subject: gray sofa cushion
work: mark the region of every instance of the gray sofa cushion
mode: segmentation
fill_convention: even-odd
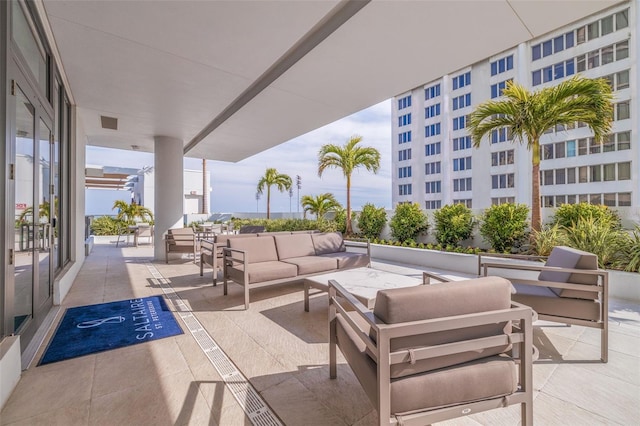
[[[288,234],[286,235],[274,235],[279,260],[284,260],[290,258],[296,258],[306,256],[311,256],[316,255],[311,237],[311,234]]]
[[[458,282],[452,282],[440,285],[430,285],[384,290],[378,292],[373,312],[383,323],[392,324],[498,310],[509,309],[511,305],[511,284],[508,280],[498,277],[486,277]],[[498,323],[393,339],[390,343],[392,351],[400,351],[411,348],[449,343],[468,339],[500,335],[510,331],[510,323]],[[391,367],[391,377],[396,378],[450,366],[501,353],[508,349],[508,344],[478,351],[472,351],[449,356],[445,356],[416,361],[414,365],[410,363],[397,364]],[[377,336],[371,335],[372,339],[376,340]]]
[[[361,267],[367,267],[369,264],[369,259],[367,255],[362,253],[358,253],[350,252],[342,251],[344,252],[329,253],[320,255],[319,257],[324,257],[336,259],[338,263],[338,269],[354,268]]]
[[[553,248],[545,266],[560,267],[575,269],[598,270],[597,256],[591,253],[564,246],[557,246]],[[595,275],[549,271],[541,271],[538,277],[539,280],[565,283],[588,284],[592,285],[597,283],[598,277]],[[559,296],[569,298],[576,298],[593,300],[598,298],[598,292],[550,288]]]
[[[297,266],[292,264],[278,261],[267,261],[265,262],[251,263],[249,269],[248,276],[249,284],[289,278],[293,278],[297,276]],[[227,271],[231,279],[237,282],[243,282],[243,276],[244,270],[242,265],[238,265],[227,269]]]
[[[246,250],[248,255],[249,263],[254,263],[272,261],[278,261],[278,257],[275,242],[273,236],[264,236],[262,237],[234,238],[228,240],[229,247],[232,248],[242,250]]]
[[[292,257],[281,261],[283,262],[290,263],[297,266],[298,275],[311,274],[335,270],[337,267],[337,260],[320,256],[305,256],[301,257]]]
[[[345,252],[346,248],[341,234],[336,232],[337,233],[318,233],[310,234],[312,239],[315,250],[315,255],[321,255],[330,253]]]

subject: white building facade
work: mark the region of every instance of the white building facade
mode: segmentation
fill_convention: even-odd
[[[404,202],[417,202],[427,210],[437,209],[445,205],[460,202],[475,210],[506,202],[531,203],[531,154],[524,145],[514,143],[506,131],[495,132],[477,148],[473,148],[470,136],[465,128],[467,117],[476,105],[491,99],[498,99],[507,81],[512,80],[532,90],[555,85],[564,80],[578,74],[591,78],[602,77],[610,81],[615,97],[613,130],[603,144],[596,144],[590,130],[580,123],[550,131],[541,138],[541,202],[547,216],[559,204],[583,202],[606,205],[617,209],[623,217],[637,220],[639,215],[640,149],[638,135],[638,112],[639,108],[637,59],[640,55],[638,44],[637,2],[624,2],[612,8],[473,64],[395,97],[392,108],[393,205]]]

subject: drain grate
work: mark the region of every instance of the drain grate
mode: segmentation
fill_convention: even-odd
[[[171,286],[170,280],[166,279],[151,262],[142,259],[138,262],[145,264],[153,278],[153,282],[162,289],[167,299],[171,300],[178,314],[211,363],[223,379],[226,385],[251,421],[254,426],[283,426],[283,424],[262,398],[256,390],[237,368],[215,341],[204,328],[197,318],[192,313],[187,305],[174,290]]]

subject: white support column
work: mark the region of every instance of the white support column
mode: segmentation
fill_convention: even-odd
[[[154,257],[157,261],[165,258],[164,236],[169,228],[183,227],[184,184],[183,150],[183,140],[165,136],[156,136],[154,139],[155,143],[154,168],[154,184],[155,188],[154,201],[154,213],[155,225],[154,232],[155,238]]]

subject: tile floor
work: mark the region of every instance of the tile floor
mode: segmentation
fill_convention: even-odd
[[[251,309],[243,311],[242,287],[231,284],[229,297],[222,296],[222,286],[211,287],[211,271],[200,277],[198,266],[186,260],[150,264],[152,248],[117,248],[112,244],[94,246],[63,305],[61,313],[68,307],[162,294],[162,289],[149,270],[154,267],[170,284],[189,309],[282,421],[285,425],[376,425],[376,413],[344,360],[338,367],[338,380],[328,379],[327,299],[323,296],[312,297],[310,313],[304,313],[302,285],[296,284],[252,291]],[[0,425],[250,425],[251,420],[182,322],[186,334],[37,367],[43,348],[38,353],[0,414]],[[640,304],[612,299],[610,306],[610,351],[608,364],[599,363],[599,330],[539,322],[535,328],[534,343],[540,350],[540,358],[534,365],[534,419],[536,425],[640,424]],[[515,406],[442,423],[452,425],[514,425],[519,423],[519,407]],[[419,269],[374,261],[374,267],[400,273],[422,275]]]

